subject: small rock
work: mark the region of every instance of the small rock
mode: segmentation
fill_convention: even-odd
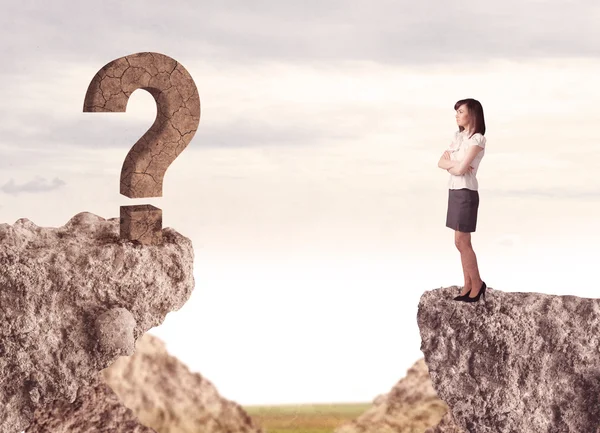
[[[128,356],[133,354],[135,348],[134,331],[136,324],[135,319],[131,313],[125,308],[115,308],[107,311],[98,316],[96,320],[96,326],[99,346],[100,350],[104,351],[111,356]]]

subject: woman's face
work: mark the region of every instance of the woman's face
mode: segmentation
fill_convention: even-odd
[[[461,126],[466,129],[467,129],[470,123],[470,122],[467,105],[466,104],[460,105],[456,111],[456,118],[457,124],[459,127]]]

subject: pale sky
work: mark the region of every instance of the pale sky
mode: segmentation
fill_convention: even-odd
[[[61,227],[78,212],[87,211],[106,218],[118,217],[120,205],[150,203],[163,209],[163,223],[193,240],[196,286],[188,303],[150,332],[165,340],[169,351],[215,384],[225,397],[243,404],[367,401],[390,389],[422,355],[416,316],[419,298],[425,290],[464,283],[453,231],[445,227],[448,173],[436,165],[456,129],[454,102],[471,96],[483,104],[487,129],[486,153],[478,170],[480,202],[477,231],[471,236],[483,278],[492,289],[598,297],[594,273],[599,251],[600,89],[595,85],[600,67],[600,6],[591,1],[564,2],[550,1],[461,2],[460,8],[443,1],[415,2],[304,1],[300,6],[268,0],[169,5],[162,2],[12,2],[0,16],[0,95],[0,224],[26,217],[41,226]],[[154,121],[156,106],[150,94],[140,89],[131,96],[125,114],[82,113],[83,101],[89,82],[100,68],[114,59],[141,51],[159,52],[178,60],[195,79],[201,102],[201,121],[194,139],[166,172],[162,198],[132,199],[119,195],[119,175],[126,153]]]

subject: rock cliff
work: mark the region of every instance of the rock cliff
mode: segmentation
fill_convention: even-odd
[[[80,389],[87,403],[81,408],[74,409],[71,405],[60,402],[36,412],[35,426],[56,426],[59,433],[69,431],[65,426],[87,426],[89,433],[103,432],[99,420],[104,420],[118,431],[126,431],[127,426],[149,427],[158,433],[263,433],[241,406],[220,396],[213,384],[197,373],[191,373],[185,365],[167,353],[163,342],[149,333],[137,340],[135,355],[121,358],[98,375],[99,383]],[[53,429],[28,429],[26,433],[52,433]],[[113,413],[106,408],[114,408]]]
[[[39,227],[25,218],[16,221],[14,225],[0,224],[0,385],[0,433],[20,432],[31,422],[34,410],[58,400],[73,402],[79,387],[90,382],[119,356],[133,353],[135,340],[149,329],[162,323],[167,313],[179,309],[188,299],[194,287],[192,242],[168,227],[163,230],[163,245],[147,246],[119,239],[119,220],[114,218],[107,220],[85,211],[74,216],[65,226],[58,228]]]
[[[402,433],[423,432],[426,428],[437,424],[447,410],[447,405],[438,398],[432,386],[424,360],[420,359],[408,370],[406,376],[398,381],[396,385],[387,393],[376,397],[372,406],[355,420],[336,429],[333,433]]]
[[[25,433],[156,433],[154,430],[141,424],[130,410],[123,405],[113,391],[104,383],[96,378],[90,385],[79,387],[77,398],[72,404],[66,401],[56,401],[48,407],[36,409],[32,424],[26,429]]]
[[[512,433],[516,432],[539,433],[596,433],[600,424],[600,300],[538,293],[517,293],[488,289],[485,303],[481,300],[477,303],[456,302],[452,299],[456,294],[456,287],[425,291],[419,302],[417,318],[422,340],[421,348],[436,393],[448,406],[457,428],[468,433]],[[451,432],[440,428],[431,432]]]
[[[240,405],[221,396],[214,385],[200,374],[191,372],[182,362],[167,353],[164,342],[148,333],[137,342],[135,355],[121,358],[101,373],[104,380],[115,392],[126,406],[130,408],[143,424],[151,427],[159,433],[194,433],[198,432],[209,433],[262,433],[262,429],[253,421]]]

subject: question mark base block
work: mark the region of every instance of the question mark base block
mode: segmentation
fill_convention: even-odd
[[[120,238],[124,240],[137,241],[145,245],[157,245],[162,244],[162,210],[151,205],[134,205],[130,206],[120,206]]]

